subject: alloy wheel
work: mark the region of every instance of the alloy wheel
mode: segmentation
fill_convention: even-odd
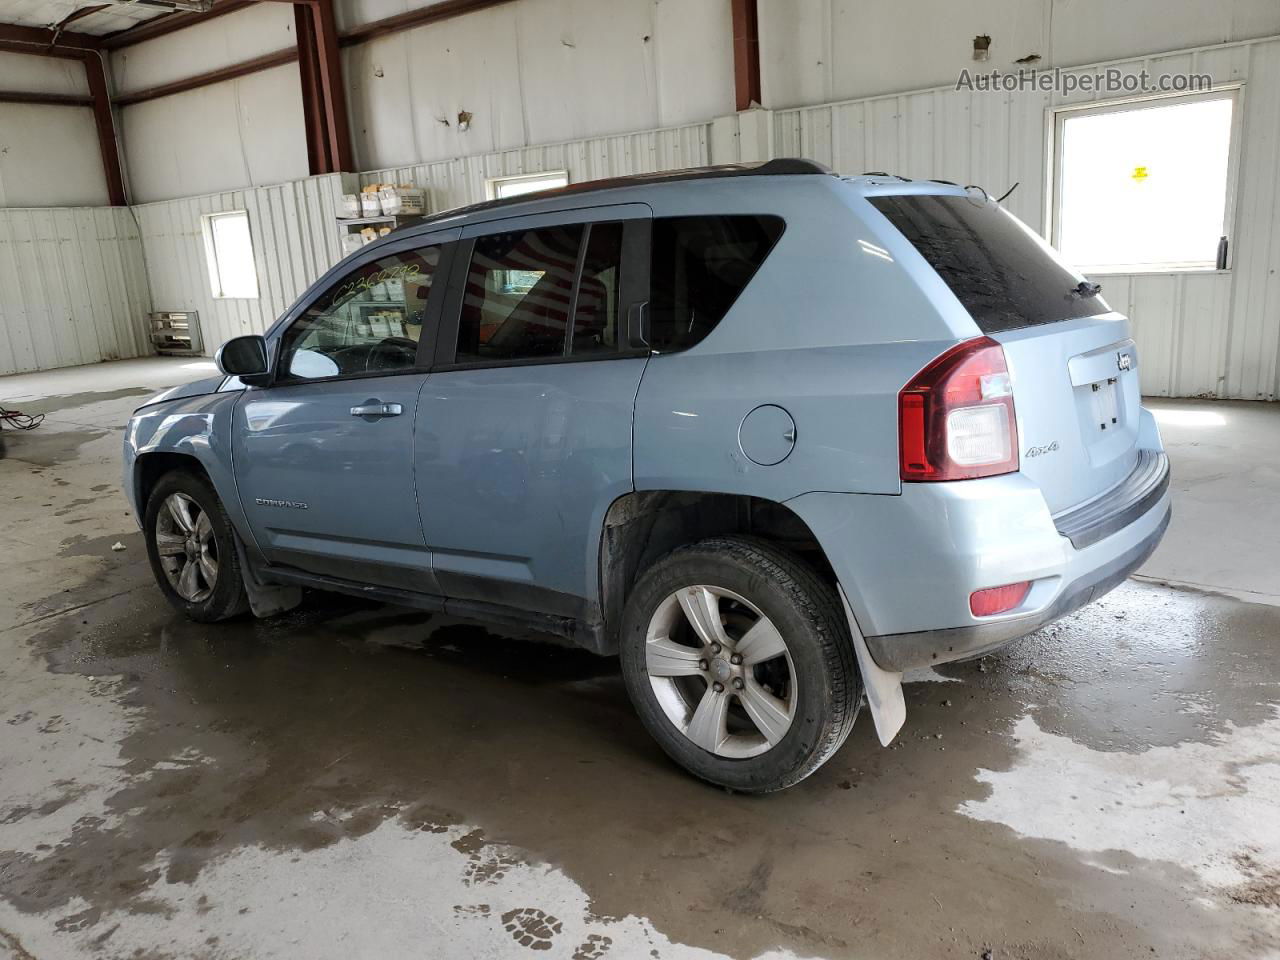
[[[175,492],[166,498],[156,518],[154,537],[162,568],[171,587],[186,601],[196,603],[204,601],[212,594],[217,582],[219,563],[217,543],[209,516],[193,498],[181,492]]]
[[[743,759],[765,753],[784,738],[795,716],[797,693],[795,668],[784,638],[770,619],[746,599],[724,588],[695,584],[675,591],[658,606],[647,625],[645,654],[647,674],[658,703],[672,724],[697,746],[722,758]]]

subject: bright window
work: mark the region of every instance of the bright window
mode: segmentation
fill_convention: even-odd
[[[244,210],[226,213],[206,215],[203,219],[203,229],[211,288],[214,298],[258,298],[259,292],[247,214]]]
[[[1213,269],[1218,262],[1219,241],[1227,232],[1234,93],[1059,112],[1057,120],[1058,166],[1055,241],[1065,260],[1085,272],[1132,272]]]
[[[570,180],[566,171],[555,171],[543,173],[508,177],[492,178],[486,181],[486,188],[489,199],[502,199],[567,186]]]

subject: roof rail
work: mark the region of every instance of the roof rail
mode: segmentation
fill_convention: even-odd
[[[427,218],[424,225],[440,219],[456,217],[515,204],[631,186],[648,185],[690,180],[757,176],[800,175],[835,175],[831,169],[816,161],[800,158],[776,158],[762,163],[717,165],[621,176],[577,183],[557,188],[486,201],[442,211]],[[411,229],[419,229],[424,224],[415,224]]]

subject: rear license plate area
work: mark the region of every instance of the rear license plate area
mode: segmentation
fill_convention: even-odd
[[[1118,387],[1116,378],[1091,383],[1090,390],[1092,421],[1095,429],[1099,432],[1113,431],[1119,426],[1120,410],[1118,398]]]

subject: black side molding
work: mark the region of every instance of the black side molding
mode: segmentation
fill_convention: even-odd
[[[1144,514],[1163,496],[1169,485],[1169,461],[1163,451],[1141,450],[1134,468],[1125,480],[1097,499],[1054,516],[1055,526],[1060,534],[1069,538],[1076,549],[1081,549],[1099,541],[1123,528]]]

